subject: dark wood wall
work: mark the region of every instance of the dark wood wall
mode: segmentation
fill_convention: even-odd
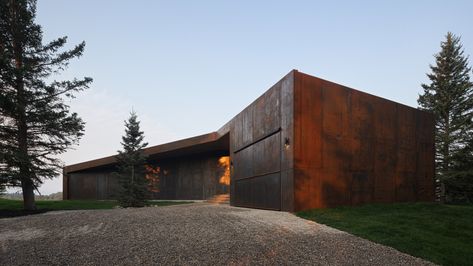
[[[231,204],[237,206],[251,207],[278,210],[291,210],[293,201],[292,184],[292,150],[285,148],[284,143],[286,139],[292,139],[293,120],[292,115],[293,106],[292,102],[293,72],[291,72],[245,109],[231,121],[230,130],[230,151],[232,164],[231,183]]]
[[[218,194],[229,193],[229,185],[220,183],[220,179],[225,173],[225,166],[218,162],[221,157],[226,155],[226,153],[219,152],[214,154],[203,154],[186,157],[162,160],[158,162],[149,162],[154,166],[159,166],[161,170],[159,192],[151,193],[151,198],[156,199],[200,200],[210,198]],[[115,199],[119,188],[117,179],[111,173],[116,170],[112,167],[87,170],[85,171],[66,174],[64,180],[66,189],[63,189],[67,195],[66,199],[97,199],[101,200],[110,199]]]
[[[218,160],[226,154],[209,154],[211,155],[186,157],[175,159],[161,160],[154,164],[161,168],[160,191],[157,193],[153,193],[153,198],[158,199],[181,199],[197,200],[208,199],[216,195],[229,193],[229,186],[220,182],[221,177],[225,174],[225,166],[221,165]]]
[[[294,155],[294,210],[376,202],[429,201],[433,200],[434,164],[434,130],[433,117],[425,112],[301,73],[295,72],[294,114],[294,136],[295,140]]]
[[[67,189],[67,199],[72,200],[99,200],[114,199],[118,189],[118,183],[115,177],[113,177],[111,173],[116,169],[109,167],[108,168],[72,173],[67,173],[67,179],[64,179]]]

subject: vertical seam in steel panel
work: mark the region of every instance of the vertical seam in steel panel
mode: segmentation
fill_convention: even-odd
[[[281,161],[283,157],[281,153],[285,150],[281,147],[283,131],[282,133],[282,91],[284,83],[287,79],[287,77],[285,77],[281,82],[280,80],[279,88],[275,87],[280,91],[278,92],[279,96],[277,100],[278,111],[279,128],[281,129],[281,130],[279,134],[279,140],[276,142],[278,146],[279,151],[280,151],[278,155],[279,159],[278,161],[279,175],[279,205],[279,211],[283,210],[282,209],[282,183],[281,179],[282,165]]]

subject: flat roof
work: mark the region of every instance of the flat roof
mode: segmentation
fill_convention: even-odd
[[[171,158],[181,156],[191,155],[214,151],[228,151],[229,147],[229,136],[227,130],[219,130],[219,131],[184,139],[150,147],[143,149],[144,154],[148,156],[148,158],[152,160],[156,159]],[[71,165],[64,167],[64,173],[70,173],[75,172],[113,165],[117,163],[116,155],[96,159]]]

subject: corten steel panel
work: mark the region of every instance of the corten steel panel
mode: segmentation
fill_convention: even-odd
[[[233,178],[236,180],[281,171],[280,160],[281,149],[280,145],[281,141],[281,132],[278,132],[270,136],[243,149],[238,151],[233,154],[233,161],[234,169]]]
[[[281,152],[281,170],[293,169],[294,165],[293,151],[294,149],[294,71],[291,71],[281,82],[281,87],[280,91],[281,97],[281,109],[280,113],[281,117],[281,148],[283,148]]]
[[[247,145],[253,142],[255,138],[254,135],[253,130],[255,122],[254,118],[255,116],[254,114],[255,110],[254,105],[251,105],[241,114],[242,120],[241,130],[242,134],[242,139],[241,146]]]
[[[233,180],[235,183],[235,196],[239,199],[234,203],[238,206],[272,209],[280,209],[281,200],[280,165],[281,148],[280,145],[280,132],[277,132],[252,145],[234,153],[233,162],[235,170]]]
[[[280,173],[281,177],[280,176],[281,182],[281,210],[284,211],[293,211],[294,209],[294,168],[289,168],[287,169],[282,169]]]
[[[295,210],[301,210],[313,208],[313,206],[321,206],[321,171],[316,171],[312,168],[297,167],[293,170],[294,172],[294,206]]]
[[[416,178],[414,172],[400,172],[395,176],[397,177],[395,181],[396,191],[395,190],[396,196],[395,194],[396,201],[400,202],[407,201],[410,199],[416,199],[416,186],[415,182]]]
[[[352,151],[352,160],[350,160],[350,170],[354,172],[358,172],[362,171],[367,172],[371,172],[374,170],[374,166],[373,162],[375,158],[375,145],[372,144],[373,139],[366,138],[362,138],[354,137],[350,143]]]
[[[254,105],[251,105],[246,108],[234,118],[234,122],[231,127],[232,136],[231,140],[231,144],[232,150],[238,150],[252,143],[254,138],[253,137],[254,112]]]
[[[281,210],[286,211],[293,211],[294,207],[294,173],[293,169],[294,165],[294,156],[293,158],[294,143],[294,71],[291,71],[281,82],[281,135],[280,139],[281,143],[280,145],[281,149],[281,192]]]
[[[347,169],[328,168],[327,169],[323,168],[320,172],[321,199],[320,204],[322,204],[322,207],[333,207],[343,205],[351,205],[351,173],[345,170]]]
[[[242,147],[243,147],[243,117],[242,113],[240,113],[233,119],[230,128],[231,128],[230,135],[231,135],[230,142],[230,151],[232,152]]]
[[[373,194],[374,180],[374,176],[373,172],[369,171],[359,171],[357,172],[351,172],[352,183],[351,184],[351,204],[356,205],[372,202]]]
[[[254,151],[254,146],[250,146],[233,154],[233,167],[234,165],[233,177],[235,180],[253,176],[254,170],[254,164],[253,157]]]
[[[321,195],[320,178],[319,172],[322,167],[322,106],[322,89],[320,85],[320,81],[315,79],[303,79],[299,77],[299,73],[295,73],[294,84],[294,168],[294,210],[306,209],[319,205]],[[309,87],[313,89],[303,89]]]
[[[374,142],[375,146],[375,153],[374,160],[375,166],[374,173],[375,177],[374,186],[374,202],[387,203],[394,202],[395,188],[396,168],[397,160],[396,143],[390,142],[386,140],[377,140]]]
[[[270,209],[277,210],[281,210],[280,198],[281,200],[281,195],[280,173],[274,173],[259,177],[256,177],[251,180],[252,184],[252,188],[251,195],[255,203],[254,207]]]
[[[235,189],[235,178],[244,175],[243,173],[239,173],[242,171],[240,167],[235,167],[235,160],[242,162],[243,158],[240,159],[235,157],[241,156],[234,153],[237,149],[243,146],[242,128],[243,122],[242,113],[238,113],[229,123],[230,130],[229,134],[230,138],[230,172],[231,176],[230,185],[230,204],[233,206],[238,205],[236,199],[237,197]]]
[[[374,124],[375,126],[374,107],[371,98],[375,97],[356,91],[351,91],[350,127],[350,143],[352,151],[352,160],[350,160],[350,169],[352,172],[354,184],[362,182],[366,183],[365,187],[373,185],[373,179],[375,148],[373,141],[375,138]],[[352,202],[356,203],[361,201],[365,201],[367,198],[372,196],[372,193],[365,191],[363,192],[356,192],[357,196],[353,197]],[[364,175],[367,178],[359,178]],[[364,193],[368,195],[358,195]]]
[[[405,150],[409,150],[415,152],[415,150],[411,148],[414,147],[416,143],[416,110],[414,110],[405,106],[399,105],[397,110],[398,112],[398,119],[399,137],[398,141],[399,147]],[[412,161],[414,168],[415,166],[415,161]]]
[[[347,169],[351,160],[351,143],[349,139],[350,130],[349,123],[349,118],[350,96],[347,90],[343,88],[334,86],[331,84],[323,84],[322,89],[322,122],[322,167],[325,169],[335,169],[339,170],[340,168]]]
[[[281,210],[283,201],[283,210],[293,210],[293,204],[293,135],[293,88],[294,72],[291,72],[234,118],[230,127],[230,151],[232,163],[231,186],[231,205]],[[249,131],[253,131],[252,138],[244,137]],[[283,186],[281,186],[281,177],[284,178]],[[284,170],[282,175],[280,170]],[[284,110],[284,116],[281,111]]]
[[[397,144],[398,142],[397,136],[399,131],[397,120],[397,104],[380,98],[373,97],[374,115],[375,119],[374,124],[374,130],[376,135],[376,139]],[[404,122],[403,120],[399,126],[404,126]]]
[[[294,164],[299,168],[301,167],[322,168],[322,90],[319,83],[319,80],[298,78],[298,74],[295,75],[294,102]],[[310,89],[302,89],[304,88],[312,88]]]
[[[322,116],[322,134],[323,144],[327,143],[324,138],[328,137],[338,139],[336,140],[346,139],[350,133],[349,120],[350,96],[349,91],[342,87],[329,83],[321,84],[322,88],[322,93],[321,106],[323,115]]]
[[[276,172],[280,172],[281,156],[281,147],[280,132],[279,132],[253,145],[253,163],[254,167],[253,176],[258,175],[263,175],[269,173]]]
[[[253,109],[253,140],[257,140],[270,134],[280,128],[280,119],[281,121],[280,112],[280,105],[281,81],[275,85],[261,97],[252,105]]]
[[[362,139],[372,139],[375,137],[374,124],[375,124],[374,117],[374,107],[371,98],[374,98],[374,96],[369,95],[356,91],[351,91],[351,106],[350,129],[353,138]]]
[[[434,136],[428,132],[434,131],[434,122],[432,115],[427,113],[419,112],[416,118],[416,126],[418,137],[416,140],[417,157],[416,182],[418,200],[425,201],[430,201],[434,200],[434,182],[429,178],[435,175],[435,169],[434,158],[435,154],[434,141]]]
[[[343,205],[353,205],[365,203],[428,200],[433,200],[434,157],[433,159],[433,119],[430,114],[387,100],[297,72],[295,73],[294,118],[295,146],[294,153],[294,197],[295,210]]]
[[[264,209],[281,210],[280,203],[281,194],[280,172],[266,175],[237,180],[235,180],[235,205],[243,207],[260,208]]]

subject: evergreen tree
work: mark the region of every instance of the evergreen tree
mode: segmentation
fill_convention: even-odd
[[[470,138],[470,141],[457,153],[452,157],[453,161],[451,170],[447,172],[444,179],[446,190],[447,201],[457,203],[473,203],[473,138]]]
[[[59,51],[66,43],[67,37],[58,38],[46,44],[42,43],[42,30],[40,25],[35,24],[36,6],[36,0],[0,0],[0,7],[0,127],[0,183],[10,186],[21,186],[23,192],[24,208],[28,210],[35,209],[34,190],[46,179],[55,177],[61,173],[62,162],[56,158],[56,155],[63,153],[83,135],[84,123],[77,115],[69,110],[69,106],[64,102],[65,98],[72,98],[74,93],[86,89],[91,82],[92,78],[76,79],[69,81],[61,81],[53,80],[56,75],[67,67],[70,60],[79,57],[83,54],[85,43],[81,43],[71,50],[65,51]]]
[[[435,119],[436,132],[435,136],[436,148],[436,159],[437,177],[441,184],[445,186],[445,180],[452,174],[453,167],[456,163],[457,154],[468,144],[473,128],[473,84],[470,80],[470,73],[471,69],[468,64],[468,57],[464,55],[464,51],[459,37],[456,36],[449,32],[446,36],[446,40],[441,43],[441,51],[435,55],[436,63],[430,66],[432,72],[427,75],[430,80],[430,84],[421,84],[424,90],[424,94],[419,96],[418,102],[421,108],[431,111],[434,115]]]
[[[119,181],[120,189],[118,199],[120,206],[125,207],[144,207],[147,196],[146,168],[146,157],[141,150],[146,147],[148,143],[143,143],[144,137],[144,133],[140,129],[140,123],[135,112],[131,112],[130,118],[125,123],[125,134],[122,138],[123,151],[118,151],[117,162],[118,160],[118,170],[115,174]]]

